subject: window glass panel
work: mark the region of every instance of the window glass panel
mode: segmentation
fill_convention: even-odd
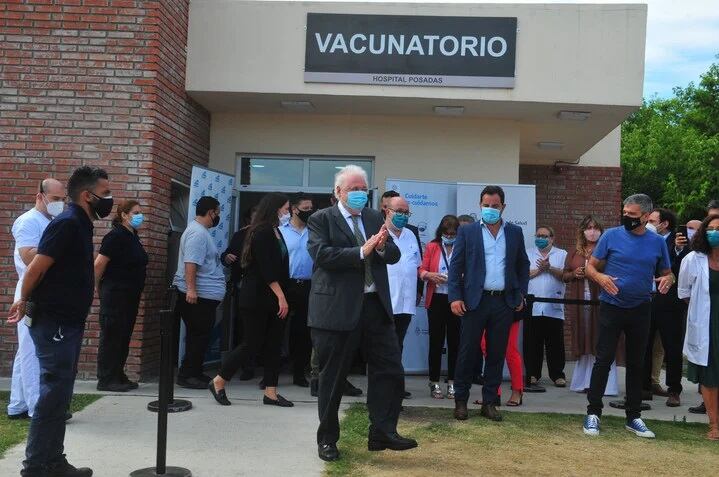
[[[373,166],[372,161],[362,160],[358,160],[349,158],[345,160],[340,159],[336,160],[326,159],[311,159],[309,171],[309,186],[314,187],[324,187],[331,189],[334,183],[334,177],[338,170],[349,164],[353,164],[361,167],[367,172],[369,179],[368,187],[372,188]]]
[[[266,157],[258,158],[252,158],[244,157],[241,160],[240,175],[240,184],[244,185],[263,186],[303,186],[303,171],[304,163],[303,159],[270,158]]]

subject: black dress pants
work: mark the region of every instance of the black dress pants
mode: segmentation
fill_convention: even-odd
[[[641,417],[642,378],[645,354],[649,332],[651,304],[647,302],[632,308],[623,308],[604,302],[600,302],[599,331],[596,360],[593,368],[588,395],[588,404],[587,413],[601,416],[603,405],[602,399],[606,386],[611,365],[615,359],[618,341],[622,332],[624,332],[626,341],[626,402],[625,412],[628,421]]]
[[[669,393],[681,394],[683,388],[681,383],[683,364],[683,348],[686,320],[686,308],[680,303],[672,303],[664,297],[659,297],[652,302],[651,311],[651,322],[644,361],[643,389],[650,391],[652,387],[651,375],[652,361],[652,351],[655,335],[659,333],[664,351],[666,366],[666,383]]]
[[[251,360],[260,350],[264,349],[264,384],[268,387],[277,387],[281,359],[280,355],[286,320],[279,317],[276,312],[265,309],[242,309],[242,315],[244,322],[243,342],[226,356],[218,374],[225,380],[230,381],[239,368],[248,366]]]
[[[201,298],[194,304],[187,303],[185,293],[178,292],[175,313],[181,317],[186,326],[185,349],[185,354],[178,372],[178,376],[186,378],[193,377],[201,377],[202,375],[205,354],[209,343],[211,332],[214,326],[216,317],[216,309],[220,301]]]
[[[447,378],[454,381],[460,333],[460,318],[452,313],[446,294],[436,294],[432,296],[432,301],[428,310],[429,340],[429,381],[438,382],[440,377],[442,353],[446,336],[447,348],[447,361],[448,371]],[[479,341],[476,341],[475,354],[479,346]]]
[[[549,378],[554,382],[560,378],[565,379],[564,369],[565,365],[564,330],[564,320],[543,316],[533,316],[524,320],[524,336],[523,349],[527,380],[534,376],[537,380],[541,379],[545,352],[547,360]]]
[[[130,288],[113,286],[112,284],[102,284],[100,291],[100,311],[99,315],[100,333],[98,351],[97,374],[100,384],[119,383],[125,379],[124,369],[128,355],[130,341],[135,323],[142,290]]]
[[[311,332],[313,343],[319,364],[319,382],[318,409],[320,423],[317,432],[317,444],[333,444],[337,442],[340,434],[338,412],[345,386],[345,381],[358,349],[362,349],[368,365],[368,379],[367,404],[371,426],[369,432],[378,431],[389,434],[395,432],[401,407],[403,384],[403,370],[394,322],[387,314],[376,293],[366,293],[364,297],[360,320],[356,328],[350,331],[341,331],[312,328]]]
[[[305,370],[310,361],[312,347],[310,331],[307,325],[308,305],[311,283],[309,280],[301,281],[292,280],[288,289],[288,299],[290,310],[292,310],[292,314],[290,318],[290,328],[289,343],[290,353],[293,363],[293,369],[295,378],[304,377]]]

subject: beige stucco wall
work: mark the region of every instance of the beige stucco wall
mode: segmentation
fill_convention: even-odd
[[[536,4],[401,3],[381,2],[350,3],[281,1],[193,0],[190,4],[187,69],[187,91],[206,91],[432,98],[479,100],[627,105],[641,105],[644,68],[644,53],[647,6],[640,4],[606,4],[602,5]],[[515,89],[445,88],[364,85],[312,84],[303,82],[306,12],[467,16],[509,16],[518,18]]]
[[[382,188],[387,177],[415,179],[480,182],[517,183],[519,158],[519,126],[513,121],[495,121],[466,118],[412,117],[398,116],[338,116],[311,114],[286,114],[280,115],[260,114],[216,113],[212,115],[211,128],[210,167],[234,174],[237,153],[358,156],[374,157],[375,161],[374,183]]]
[[[620,167],[620,154],[621,132],[621,126],[611,131],[608,135],[591,148],[588,152],[581,156],[579,165],[582,166]]]

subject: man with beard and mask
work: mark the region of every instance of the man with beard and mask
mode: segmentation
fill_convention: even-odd
[[[600,321],[596,360],[593,367],[588,396],[588,406],[583,428],[585,435],[599,436],[601,415],[603,406],[602,399],[607,383],[610,367],[615,358],[619,336],[623,332],[626,339],[626,429],[643,438],[654,438],[655,434],[647,428],[641,418],[642,382],[644,359],[650,329],[652,288],[655,281],[658,293],[667,294],[676,281],[671,269],[671,263],[666,243],[662,236],[648,231],[646,225],[653,208],[652,200],[646,194],[635,194],[626,198],[623,205],[622,226],[609,229],[601,236],[586,267],[586,275],[602,288],[600,296]]]
[[[290,197],[291,219],[279,228],[288,249],[290,269],[290,282],[288,290],[288,299],[291,311],[289,343],[290,353],[293,363],[293,384],[302,387],[310,386],[305,376],[305,370],[309,363],[312,346],[309,329],[307,325],[307,312],[311,282],[313,262],[307,250],[308,236],[307,222],[314,209],[311,197],[301,192]]]
[[[177,270],[172,283],[178,288],[179,294],[174,312],[181,317],[186,327],[185,354],[178,372],[177,384],[182,387],[193,389],[206,389],[212,378],[202,373],[204,358],[214,324],[216,308],[223,299],[226,292],[225,277],[217,248],[209,229],[219,226],[220,220],[220,205],[218,200],[209,196],[203,196],[197,202],[195,219],[189,223],[182,235],[180,241]]]
[[[47,226],[38,245],[36,254],[26,270],[19,298],[10,308],[8,323],[16,323],[24,317],[34,344],[40,367],[40,392],[30,426],[26,448],[26,458],[21,476],[90,477],[93,470],[86,468],[78,469],[68,463],[64,455],[65,417],[72,395],[86,319],[94,294],[93,221],[107,216],[111,211],[113,204],[107,173],[99,168],[84,166],[75,170],[68,181],[69,206]]]
[[[18,278],[14,300],[19,299],[22,286],[23,277],[27,267],[37,253],[37,248],[43,233],[50,221],[64,210],[65,191],[63,185],[55,179],[47,178],[40,183],[34,207],[17,218],[12,227],[12,233],[15,241],[14,260]],[[40,369],[33,342],[26,323],[22,320],[17,324],[18,345],[13,365],[10,399],[7,412],[9,419],[26,419],[32,417],[39,393]]]
[[[684,319],[686,312],[686,304],[677,295],[677,287],[675,283],[667,294],[658,294],[652,299],[651,324],[647,349],[645,356],[643,399],[652,399],[653,395],[668,396],[666,403],[668,407],[678,407],[680,403],[680,395],[682,391],[683,345],[685,328]],[[673,212],[664,208],[655,208],[649,216],[647,228],[653,227],[655,232],[664,238],[668,249],[672,271],[677,276],[683,258],[689,253],[690,249],[687,245],[687,237],[680,232],[675,232],[677,218]],[[666,391],[662,388],[658,378],[663,360],[666,360],[666,383],[668,387]]]

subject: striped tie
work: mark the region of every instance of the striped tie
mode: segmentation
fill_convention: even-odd
[[[351,217],[353,224],[353,229],[356,240],[359,246],[364,246],[365,240],[359,228],[359,216],[352,215]],[[371,256],[364,256],[365,280],[365,286],[368,287],[372,286],[373,282],[373,279],[371,271],[371,261],[370,263]]]

